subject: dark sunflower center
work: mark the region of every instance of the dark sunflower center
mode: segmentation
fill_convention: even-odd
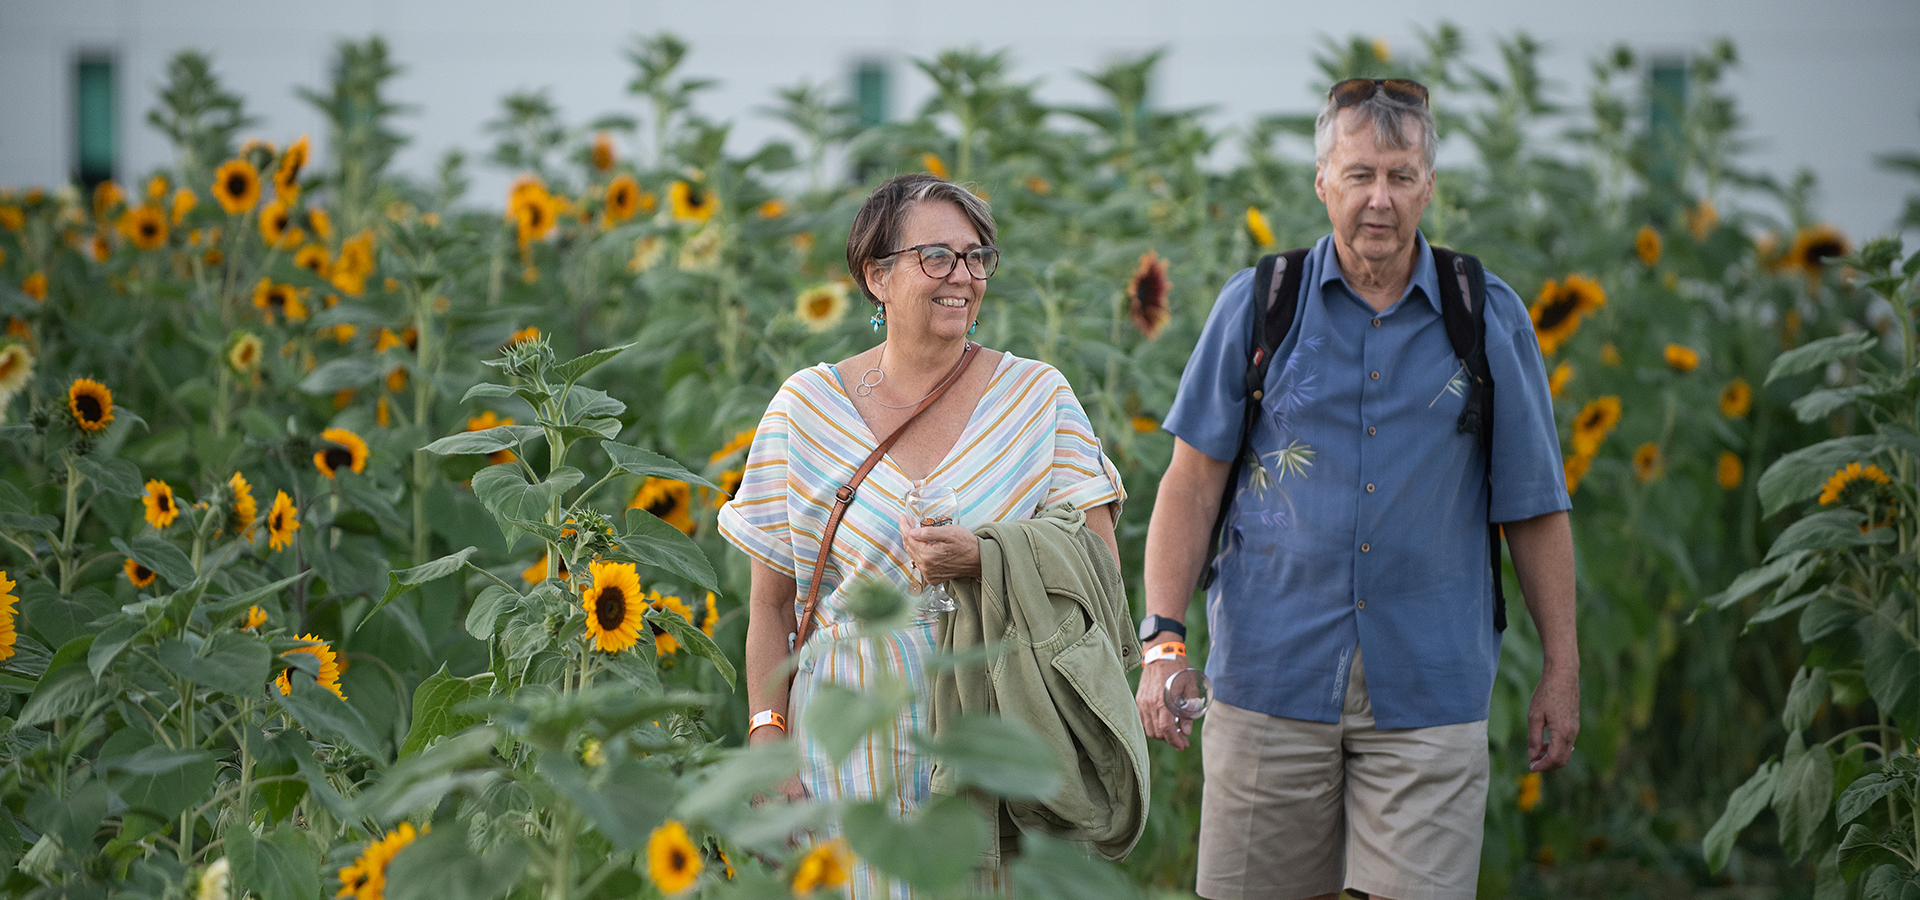
[[[667,495],[655,501],[647,507],[647,511],[657,517],[664,518],[675,511],[678,505],[674,497]]]
[[[530,207],[528,220],[531,228],[538,230],[545,223],[544,212],[540,206],[536,204]]]
[[[1550,330],[1560,325],[1576,313],[1579,307],[1579,301],[1577,295],[1570,293],[1563,293],[1552,298],[1542,310],[1538,326],[1540,330]]]
[[[277,532],[285,530],[285,517],[283,512],[275,512],[270,517],[270,529]]]
[[[153,239],[157,238],[159,230],[157,223],[149,220],[141,222],[139,230],[144,239]]]
[[[1805,257],[1808,262],[1817,262],[1829,257],[1842,255],[1844,249],[1838,242],[1830,241],[1817,241],[1810,244],[1806,250]]]
[[[161,512],[166,512],[171,511],[173,504],[171,494],[161,494],[156,497],[156,505]]]
[[[290,220],[290,214],[282,213],[273,216],[271,219],[272,230],[276,233],[284,231]]]
[[[76,398],[75,404],[81,414],[82,418],[88,421],[94,421],[101,418],[102,408],[98,399],[90,395],[82,395]]]
[[[809,303],[809,315],[816,317],[822,317],[826,315],[830,312],[832,304],[831,299],[824,297],[816,297]]]
[[[689,861],[687,856],[684,851],[678,848],[675,848],[670,851],[670,869],[676,873],[684,871],[689,866]]]
[[[627,602],[622,589],[616,585],[602,588],[596,602],[594,615],[596,623],[603,632],[615,631],[625,622]]]
[[[1584,432],[1595,430],[1599,424],[1600,416],[1598,412],[1592,412],[1581,415],[1576,421],[1575,428],[1577,431]]]
[[[702,189],[697,186],[689,185],[687,196],[689,206],[697,209],[703,206],[706,201],[706,196]]]
[[[350,467],[352,460],[352,453],[344,447],[334,446],[324,451],[324,458],[329,469],[335,470]]]
[[[237,198],[245,195],[248,185],[248,181],[243,173],[233,173],[228,176],[224,183],[225,192],[230,196]]]
[[[151,577],[153,573],[145,567],[136,563],[134,570],[134,575],[137,580],[145,580]]]

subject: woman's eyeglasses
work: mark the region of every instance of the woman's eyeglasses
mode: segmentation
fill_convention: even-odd
[[[1338,108],[1346,108],[1365,102],[1379,92],[1383,92],[1391,99],[1404,104],[1426,106],[1429,102],[1428,88],[1418,82],[1406,79],[1351,78],[1332,85],[1329,95]]]
[[[909,247],[876,256],[875,259],[885,259],[898,254],[912,251],[917,253],[921,269],[929,278],[942,279],[949,277],[954,270],[960,258],[964,257],[967,269],[973,277],[983,280],[990,278],[997,268],[999,253],[996,248],[989,246],[977,247],[961,255],[942,244],[923,244]]]

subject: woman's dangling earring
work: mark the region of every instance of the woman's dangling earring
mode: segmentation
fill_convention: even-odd
[[[885,306],[882,304],[876,304],[876,309],[870,319],[870,323],[874,332],[878,333],[882,326],[886,325]]]
[[[969,326],[968,334],[973,334],[977,331],[978,321],[977,319]]]

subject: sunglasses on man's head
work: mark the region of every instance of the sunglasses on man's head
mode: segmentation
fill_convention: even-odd
[[[1428,89],[1418,82],[1408,79],[1351,78],[1332,85],[1329,95],[1338,108],[1347,108],[1369,100],[1378,92],[1384,92],[1389,99],[1406,104],[1428,105]]]

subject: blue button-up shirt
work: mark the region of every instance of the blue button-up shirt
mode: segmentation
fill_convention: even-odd
[[[1268,372],[1251,443],[1262,465],[1243,469],[1208,604],[1210,647],[1206,670],[1221,701],[1272,715],[1322,722],[1338,722],[1355,647],[1364,649],[1369,696],[1378,728],[1422,727],[1476,721],[1488,715],[1501,638],[1492,626],[1492,584],[1486,523],[1516,521],[1569,508],[1546,374],[1527,311],[1511,287],[1487,275],[1486,351],[1496,389],[1490,499],[1485,459],[1475,436],[1457,431],[1467,377],[1447,337],[1441,313],[1438,277],[1425,236],[1418,237],[1416,269],[1400,300],[1378,313],[1344,282],[1331,236],[1321,239],[1306,258],[1296,320]],[[1249,356],[1248,305],[1253,269],[1234,275],[1223,288],[1187,366],[1165,428],[1211,458],[1230,461],[1239,449],[1246,394],[1242,380]]]

